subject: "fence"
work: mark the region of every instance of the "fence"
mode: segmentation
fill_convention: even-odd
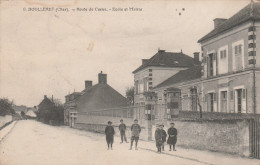
[[[250,142],[249,149],[252,157],[260,159],[260,119],[258,118],[254,118],[256,119],[252,119],[250,120],[249,131],[249,138]]]

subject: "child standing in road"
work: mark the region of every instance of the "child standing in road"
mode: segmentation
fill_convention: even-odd
[[[110,147],[111,149],[112,151],[113,140],[114,142],[114,136],[115,132],[113,126],[112,127],[112,122],[110,121],[108,121],[108,124],[105,129],[106,139],[108,147],[108,151]]]
[[[164,146],[166,141],[167,135],[166,131],[162,128],[164,128],[164,125],[161,125],[160,128],[162,131],[162,151],[164,151]]]
[[[135,150],[138,150],[137,145],[138,145],[139,135],[140,137],[141,128],[139,124],[138,125],[138,120],[136,119],[135,118],[134,123],[131,127],[131,134],[132,132],[131,141],[131,145],[129,150],[132,150],[133,143],[135,140]]]
[[[155,132],[155,138],[157,150],[158,153],[161,153],[162,142],[163,134],[162,129],[159,127],[162,125],[157,125],[157,128]]]
[[[120,121],[121,125],[120,123],[119,127],[121,138],[121,142],[122,144],[124,140],[127,144],[128,143],[126,137],[125,133],[126,129],[126,125],[123,123],[123,119],[121,119]]]

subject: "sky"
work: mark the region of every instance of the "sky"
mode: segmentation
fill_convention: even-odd
[[[149,58],[156,54],[159,48],[171,52],[181,52],[193,57],[193,52],[200,52],[200,45],[196,42],[214,28],[213,18],[229,18],[245,6],[250,3],[250,0],[187,0],[180,1],[158,0],[145,0],[141,1],[125,0],[102,1],[78,0],[1,0],[0,6],[0,97],[7,97],[17,105],[35,106],[39,104],[45,95],[59,99],[63,102],[66,95],[75,91],[83,91],[85,80],[92,80],[94,85],[98,82],[97,74],[102,71],[108,75],[108,84],[125,96],[126,87],[133,86],[134,79],[132,71],[141,65],[142,59]],[[44,7],[53,7],[54,11],[27,11],[31,8],[40,8]],[[113,7],[127,9],[128,11],[110,11]],[[77,11],[77,8],[93,8],[93,11]],[[131,7],[139,8],[143,11],[129,11]],[[94,11],[106,7],[108,11]],[[55,11],[61,8],[70,11]]]

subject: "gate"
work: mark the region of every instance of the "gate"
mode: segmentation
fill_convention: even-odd
[[[260,118],[256,118],[254,119],[250,119],[249,130],[249,138],[250,142],[249,147],[251,148],[249,148],[251,156],[252,157],[260,159]]]

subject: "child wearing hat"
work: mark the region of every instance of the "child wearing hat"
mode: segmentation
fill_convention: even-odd
[[[125,132],[126,130],[126,126],[123,122],[123,119],[120,120],[121,125],[120,123],[119,127],[121,138],[121,142],[119,143],[123,143],[124,140],[127,144],[128,143],[127,140]]]
[[[167,142],[168,143],[170,147],[170,152],[172,147],[174,152],[175,151],[176,151],[175,147],[177,140],[177,129],[173,126],[176,124],[172,123],[170,124],[171,126],[168,130],[168,134],[169,136]]]
[[[140,137],[141,128],[139,124],[138,125],[138,120],[136,119],[135,118],[134,123],[131,127],[131,134],[132,134],[131,138],[131,142],[130,149],[128,150],[132,150],[133,143],[135,140],[135,150],[138,150],[137,145],[138,145],[139,135]]]
[[[157,150],[158,153],[161,153],[162,142],[163,134],[161,127],[161,125],[157,125],[156,124],[157,128],[155,132],[155,138]]]
[[[111,149],[112,151],[113,140],[114,142],[114,136],[115,132],[113,126],[112,127],[112,122],[110,121],[108,121],[108,124],[105,129],[106,139],[108,147],[108,151],[110,147]]]
[[[162,151],[164,151],[164,146],[166,141],[167,135],[166,131],[164,129],[164,125],[161,125],[160,128],[162,131]]]

